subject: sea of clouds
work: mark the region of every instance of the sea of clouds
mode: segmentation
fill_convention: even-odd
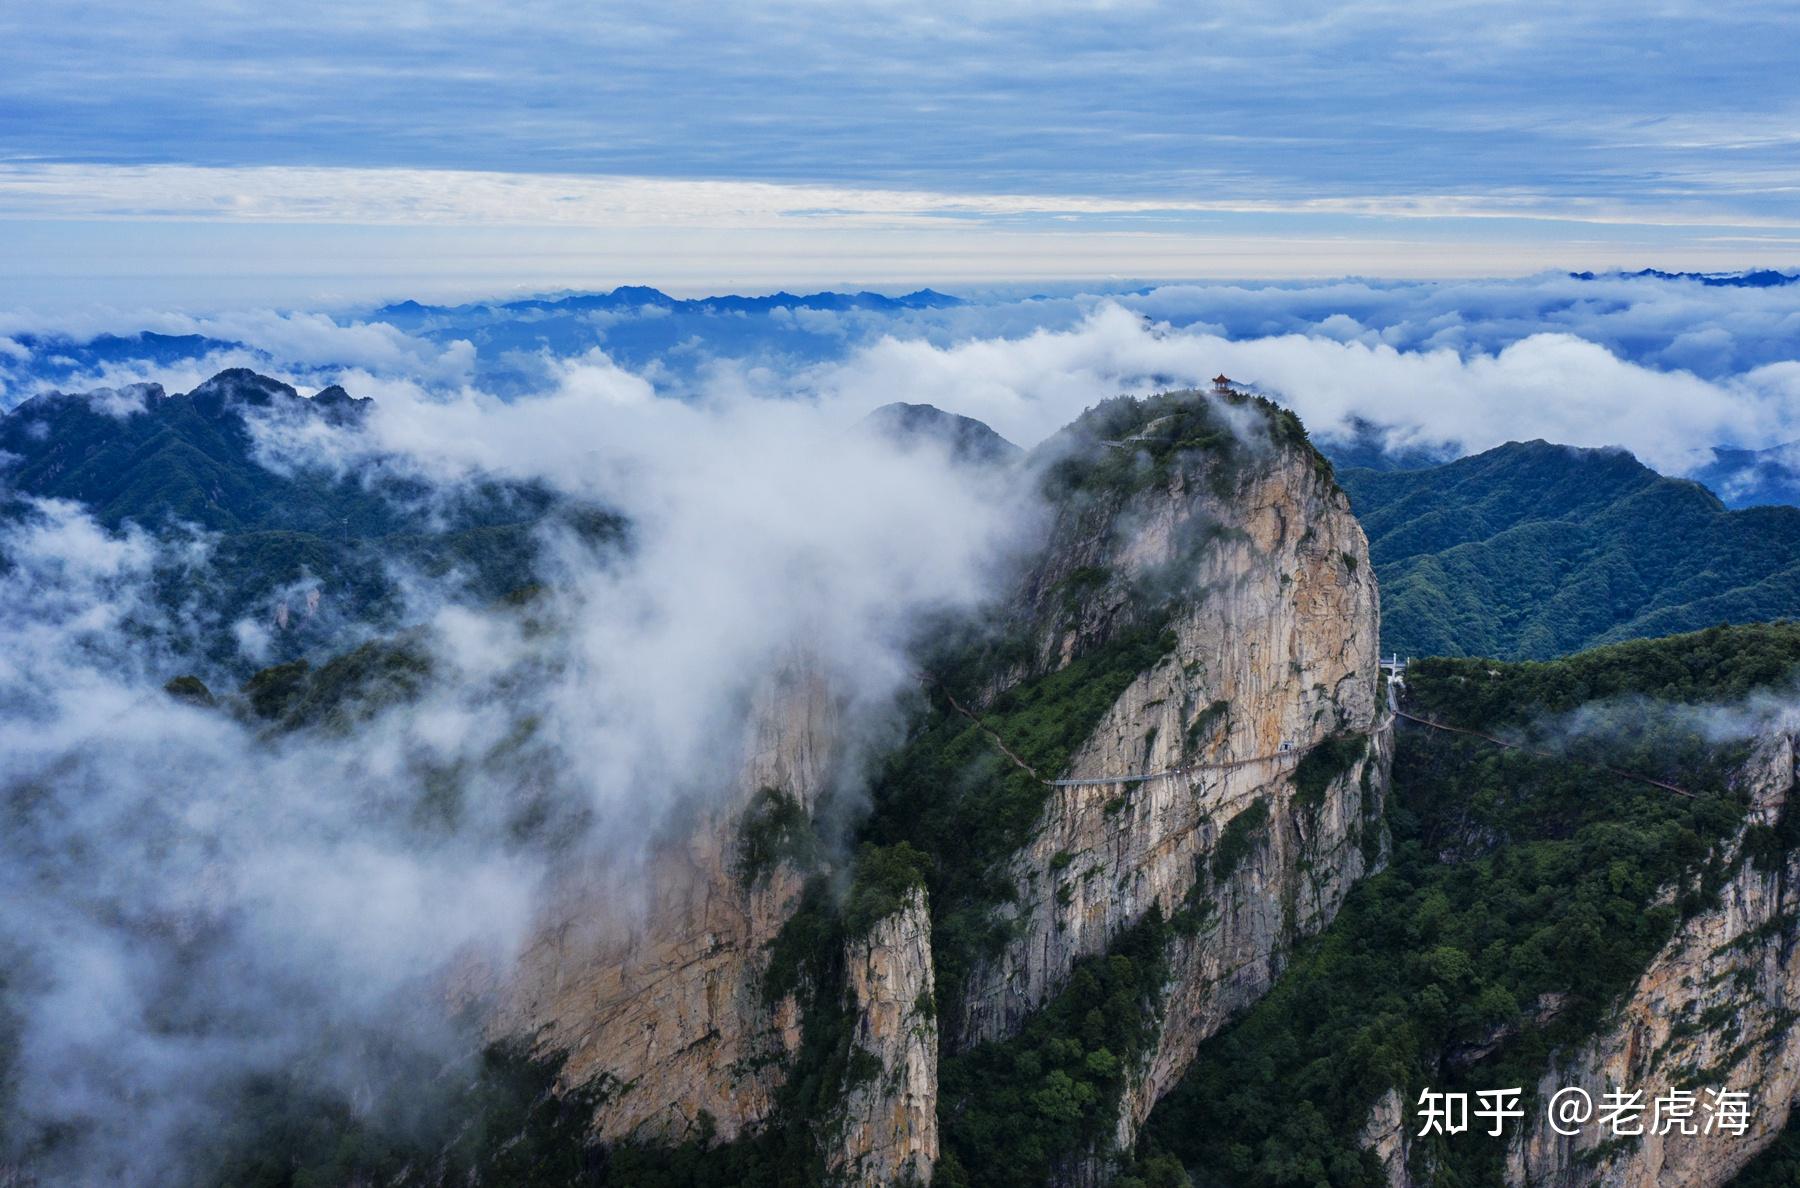
[[[1800,286],[1739,287],[1646,276],[1575,277],[1554,273],[1524,280],[1165,285],[1131,292],[979,295],[942,309],[812,308],[799,300],[764,312],[645,305],[605,309],[480,303],[448,308],[233,313],[207,316],[100,311],[52,320],[0,314],[0,406],[49,387],[76,390],[151,379],[179,392],[228,365],[251,366],[309,388],[339,381],[359,396],[402,388],[442,398],[487,393],[507,399],[554,390],[582,373],[623,370],[662,395],[697,403],[743,395],[831,404],[849,416],[889,400],[925,402],[984,420],[1023,446],[1032,444],[1105,395],[1203,383],[1221,371],[1292,406],[1325,445],[1363,435],[1392,450],[1460,455],[1519,438],[1627,449],[1664,473],[1684,475],[1709,463],[1714,445],[1768,448],[1800,438]],[[144,331],[195,338],[152,348],[96,337]]]

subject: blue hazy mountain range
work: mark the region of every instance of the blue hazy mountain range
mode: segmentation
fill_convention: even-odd
[[[1800,499],[1787,443],[1800,437],[1800,394],[1793,391],[1800,275],[1784,272],[1682,273],[1653,269],[1607,273],[1551,273],[1525,279],[1430,282],[1368,279],[1001,289],[952,294],[929,288],[887,293],[860,290],[681,297],[644,285],[446,304],[406,301],[329,311],[243,311],[210,315],[111,312],[64,320],[0,314],[0,409],[49,390],[82,391],[143,381],[188,386],[229,367],[249,367],[307,389],[390,380],[448,393],[476,389],[508,400],[556,388],[573,364],[602,363],[631,373],[663,395],[686,400],[722,388],[806,397],[831,384],[862,383],[873,400],[933,403],[987,420],[1024,445],[1039,426],[995,421],[993,406],[959,405],[959,390],[1028,405],[1048,386],[1076,404],[1039,419],[1052,427],[1105,395],[1205,383],[1220,367],[1301,413],[1316,440],[1340,465],[1388,471],[1434,465],[1518,437],[1627,448],[1665,473],[1701,480],[1733,508]],[[1676,388],[1640,402],[1637,391],[1664,378]],[[1611,392],[1590,414],[1568,415],[1597,392]],[[1712,422],[1696,424],[1688,411],[1703,405]]]
[[[605,293],[572,293],[564,296],[536,298],[500,303],[470,303],[454,306],[430,306],[411,300],[378,308],[376,315],[388,320],[442,316],[458,317],[487,312],[574,312],[590,310],[639,310],[649,307],[684,313],[767,313],[777,308],[846,310],[853,309],[887,310],[941,308],[962,303],[962,299],[925,288],[895,298],[869,291],[850,293],[823,291],[799,296],[783,291],[759,296],[723,295],[689,299],[672,297],[651,286],[621,286]]]
[[[837,322],[807,321],[806,313],[868,313],[878,322],[903,312],[951,309],[963,300],[928,288],[894,297],[871,292],[708,296],[696,299],[676,298],[648,286],[622,286],[607,292],[566,294],[500,302],[430,305],[408,300],[376,308],[362,317],[439,345],[468,340],[478,349],[475,383],[505,396],[530,390],[541,373],[537,357],[577,355],[601,343],[616,363],[634,370],[658,363],[672,377],[684,377],[708,358],[778,353],[791,358],[814,359],[836,356],[847,339]],[[248,341],[211,335],[144,332],[104,333],[87,339],[55,333],[17,334],[11,339],[34,355],[33,377],[57,387],[82,386],[82,378],[105,366],[136,362],[165,365],[193,361],[233,348],[254,351],[263,363],[277,366],[284,360]]]
[[[1712,273],[1682,272],[1670,272],[1657,269],[1643,269],[1628,273],[1600,274],[1588,271],[1570,273],[1574,279],[1589,281],[1599,279],[1604,275],[1672,280],[1687,280],[1711,287],[1760,288],[1778,287],[1800,283],[1800,273],[1788,273],[1771,269],[1760,269],[1736,272]]]
[[[1715,492],[1730,507],[1739,508],[1780,504],[1800,505],[1800,440],[1760,450],[1751,450],[1720,446],[1713,449],[1714,461],[1689,475]]]

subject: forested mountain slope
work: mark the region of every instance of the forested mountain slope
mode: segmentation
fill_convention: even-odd
[[[1782,623],[1631,642],[1540,665],[1433,659],[1409,669],[1402,707],[1420,717],[1528,743],[1552,758],[1406,722],[1398,729],[1389,820],[1395,844],[1390,868],[1359,885],[1330,929],[1304,948],[1269,995],[1203,1048],[1192,1072],[1152,1118],[1140,1156],[1175,1155],[1203,1188],[1273,1188],[1278,1185],[1458,1185],[1723,1184],[1781,1129],[1793,1092],[1800,988],[1786,956],[1795,940],[1794,742],[1791,721],[1722,712],[1760,691],[1786,692],[1800,669],[1800,626]],[[1559,1146],[1542,1134],[1542,1102],[1554,1086],[1624,1084],[1652,1098],[1671,1084],[1751,1088],[1760,1114],[1749,1137],[1602,1143],[1598,1128]],[[1467,1090],[1526,1085],[1526,1120],[1500,1141],[1473,1133],[1420,1141],[1412,1111],[1421,1089]],[[1691,797],[1601,770],[1597,764],[1674,783]]]
[[[616,536],[622,525],[599,509],[576,507],[539,486],[494,480],[439,487],[370,450],[343,468],[271,458],[258,433],[259,425],[304,433],[329,428],[355,434],[374,405],[335,386],[305,398],[288,385],[241,368],[222,372],[186,393],[168,393],[154,383],[89,393],[39,395],[0,416],[0,516],[16,519],[34,515],[34,500],[72,501],[110,530],[129,525],[161,535],[192,536],[208,542],[203,564],[165,566],[159,590],[165,606],[182,609],[202,631],[244,619],[269,627],[273,657],[289,659],[348,638],[362,628],[393,626],[401,580],[409,573],[441,580],[453,576],[478,598],[498,598],[533,581],[538,529],[554,518],[590,538]]]
[[[1383,650],[1422,655],[1549,658],[1598,644],[1693,630],[1723,622],[1756,622],[1800,614],[1800,507],[1765,507],[1730,512],[1703,486],[1661,476],[1622,452],[1577,449],[1538,441],[1509,444],[1438,467],[1397,473],[1347,468],[1338,476],[1366,530],[1383,593]]]

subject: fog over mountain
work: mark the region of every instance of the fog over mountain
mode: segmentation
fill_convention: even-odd
[[[1326,340],[1185,337],[1108,304],[1072,332],[938,346],[884,338],[785,396],[723,386],[670,393],[596,349],[549,361],[553,386],[512,397],[387,379],[307,393],[242,368],[178,390],[146,385],[33,395],[0,417],[7,498],[0,505],[0,812],[0,949],[1,1167],[36,1183],[721,1184],[1171,1182],[1226,1164],[1267,1185],[1291,1183],[1289,1152],[1370,1178],[1408,1165],[1498,1176],[1493,1146],[1411,1144],[1403,1104],[1415,1081],[1506,1075],[1601,1077],[1625,1016],[1661,1030],[1646,1079],[1722,1058],[1746,1018],[1765,1039],[1731,1065],[1776,1101],[1753,1145],[1545,1151],[1509,1182],[1578,1176],[1591,1159],[1685,1168],[1711,1184],[1784,1140],[1800,986],[1776,967],[1791,934],[1793,696],[1800,630],[1779,620],[1564,654],[1595,642],[1734,619],[1791,617],[1797,509],[1738,512],[1621,454],[1531,442],[1419,471],[1336,470],[1281,404],[1228,387],[1104,399],[1045,435],[1093,378],[1071,361],[1098,338],[1193,368],[1199,347],[1295,353]],[[878,377],[899,369],[1008,416],[1030,451],[977,420],[889,396]],[[1436,659],[1385,679],[1375,664],[1388,630],[1472,661]],[[1327,1083],[1330,1112],[1291,1134],[1281,1110],[1316,1098]],[[1445,922],[1420,954],[1416,919]]]
[[[0,5],[0,1188],[1797,1188],[1800,1178],[1800,59],[1795,1],[982,0],[978,3],[367,0],[67,0]]]
[[[74,390],[152,380],[182,391],[226,366],[252,366],[313,389],[336,381],[373,394],[400,389],[439,396],[481,392],[509,400],[554,389],[590,369],[619,370],[661,395],[700,403],[747,394],[869,409],[890,399],[926,403],[985,421],[1003,435],[1029,446],[1103,394],[1208,382],[1217,371],[1277,395],[1297,410],[1326,449],[1449,458],[1532,436],[1573,445],[1625,448],[1667,475],[1704,474],[1732,505],[1769,500],[1768,464],[1711,451],[1774,448],[1800,437],[1795,285],[1722,285],[1717,277],[1553,274],[1520,281],[1169,285],[1103,294],[825,294],[675,299],[649,288],[450,306],[400,304],[351,312],[243,312],[205,316],[94,311],[76,318],[0,316],[0,401],[12,403],[51,386]]]
[[[138,484],[113,511],[14,490],[0,530],[0,705],[4,983],[13,1051],[4,1139],[54,1181],[183,1182],[187,1163],[208,1148],[221,1105],[277,1072],[363,1101],[431,1103],[439,1066],[455,1068],[472,1041],[449,1022],[473,970],[506,966],[540,911],[547,878],[576,866],[612,885],[612,910],[628,921],[645,849],[727,795],[757,690],[798,659],[832,679],[852,743],[889,736],[898,694],[914,686],[904,649],[926,617],[980,606],[1015,542],[1034,529],[1033,511],[935,444],[845,431],[839,403],[664,400],[634,376],[588,363],[549,393],[506,403],[470,392],[435,401],[392,388],[357,418],[328,417],[247,372],[222,376],[186,397],[144,390],[92,398],[101,432],[179,415],[210,415],[221,433],[242,422],[265,463],[225,456],[201,497],[215,510],[225,487],[260,473],[274,496],[313,503],[342,476],[404,478],[361,495],[421,531],[483,484],[524,482],[621,518],[625,534],[584,535],[553,516],[535,522],[535,564],[512,569],[519,596],[497,601],[390,549],[388,624],[348,667],[275,669],[237,695],[236,684],[270,657],[350,644],[320,623],[366,610],[334,574],[241,547],[246,539],[272,545],[296,528],[211,524],[182,488]],[[21,445],[86,452],[40,396],[0,421]],[[209,572],[290,565],[306,580],[246,604],[223,600]],[[164,692],[170,678],[197,671],[224,704],[199,696]],[[49,465],[8,476],[29,486],[54,481]],[[403,1092],[385,1080],[396,1068],[426,1079]],[[163,476],[191,442],[152,464]]]

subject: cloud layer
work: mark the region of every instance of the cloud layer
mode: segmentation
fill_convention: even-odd
[[[410,643],[433,674],[418,700],[382,710],[347,733],[324,728],[283,735],[165,695],[163,681],[202,662],[187,649],[209,621],[155,598],[157,575],[203,559],[205,538],[105,532],[71,503],[35,502],[0,532],[0,813],[2,1026],[18,1026],[0,1161],[22,1152],[47,1183],[192,1183],[189,1159],[219,1134],[248,1077],[281,1073],[370,1109],[393,1096],[366,1043],[449,1061],[463,1043],[444,1018],[458,969],[507,966],[559,870],[621,879],[689,812],[732,802],[752,698],[794,663],[824,675],[840,700],[851,746],[894,729],[895,696],[912,682],[904,651],[921,616],[981,603],[1020,533],[1032,530],[1031,508],[929,449],[911,453],[842,427],[847,409],[745,397],[698,404],[658,397],[650,385],[594,355],[564,362],[552,390],[508,403],[466,389],[446,394],[387,380],[367,432],[271,433],[264,445],[286,464],[354,467],[373,452],[444,491],[491,476],[528,479],[616,509],[632,522],[629,545],[600,547],[546,529],[549,590],[528,613],[464,604],[416,581]],[[220,688],[245,669],[200,669]]]
[[[1360,199],[1419,194],[1453,207],[1475,194],[1508,207],[1544,200],[1654,209],[1671,203],[1714,218],[1788,212],[1779,188],[1793,183],[1794,28],[1779,3],[1552,6],[1229,4],[1201,10],[1154,0],[1075,0],[1050,7],[990,2],[943,14],[869,0],[825,10],[792,0],[735,11],[630,3],[593,10],[546,0],[502,10],[469,2],[379,11],[332,1],[295,15],[197,0],[151,12],[113,0],[18,10],[0,38],[0,105],[13,111],[0,156],[26,160],[477,169],[527,174],[572,172],[982,193],[1066,193],[1149,199]]]
[[[1377,425],[1392,444],[1466,452],[1533,436],[1575,445],[1624,447],[1667,473],[1684,474],[1707,463],[1712,445],[1771,446],[1800,438],[1795,399],[1800,373],[1800,286],[1734,287],[1648,277],[1575,278],[1552,274],[1521,281],[1395,282],[1348,280],[1313,284],[1180,284],[1124,292],[985,297],[939,308],[825,308],[795,301],[749,312],[727,303],[670,307],[655,302],[490,304],[350,313],[244,311],[206,316],[88,311],[77,316],[0,315],[0,401],[13,403],[44,387],[112,387],[149,378],[183,391],[225,365],[257,366],[315,388],[334,381],[377,396],[387,388],[463,400],[557,392],[581,376],[702,405],[744,396],[820,403],[842,418],[891,399],[930,403],[983,420],[1027,446],[1107,394],[1204,383],[1221,370],[1294,406],[1321,440],[1342,439],[1359,425]],[[198,339],[175,344],[95,337],[139,328]]]
[[[17,7],[0,28],[0,271],[14,300],[219,294],[241,275],[251,298],[307,301],[372,292],[404,275],[412,286],[499,284],[888,282],[1054,278],[1514,274],[1542,267],[1723,267],[1795,261],[1799,31],[1782,3],[1384,4],[1181,5],[1167,0],[1077,0],[1045,6],[1001,0],[942,11],[864,0],[824,8],[799,0],[723,8],[649,3],[389,6],[377,11],[334,0],[296,16],[264,6],[185,0],[148,9],[111,0]]]

